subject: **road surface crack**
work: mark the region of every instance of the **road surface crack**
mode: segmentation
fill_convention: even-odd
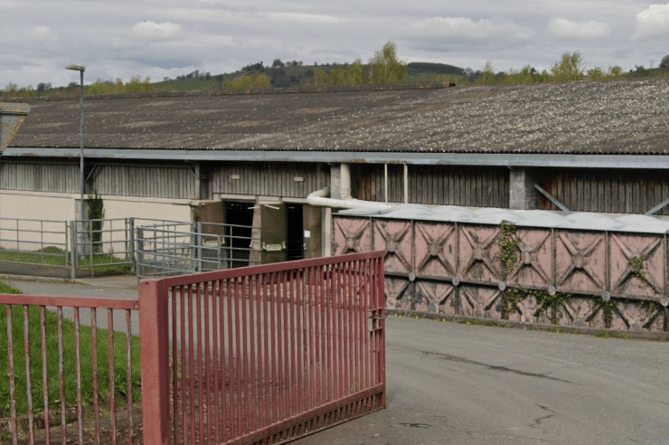
[[[533,423],[528,426],[531,428],[535,428],[539,429],[544,433],[546,433],[546,430],[540,426],[542,422],[551,418],[554,417],[557,413],[549,408],[541,405],[535,405],[537,406],[541,409],[550,413],[550,414],[534,419]]]
[[[520,375],[541,378],[566,383],[574,383],[567,380],[562,379],[550,376],[551,375],[529,372],[501,366],[497,366],[471,360],[461,357],[441,353],[426,351],[419,351],[428,356],[434,356],[444,360],[476,365],[485,367],[491,370],[497,371],[508,372]]]

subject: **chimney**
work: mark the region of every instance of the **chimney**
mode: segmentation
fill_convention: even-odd
[[[15,103],[0,103],[0,155],[9,145],[25,120],[30,110],[30,106],[27,104]]]

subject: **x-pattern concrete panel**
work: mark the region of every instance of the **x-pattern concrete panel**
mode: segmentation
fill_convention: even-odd
[[[415,274],[419,277],[428,277],[451,278],[457,275],[456,269],[457,253],[457,238],[455,229],[455,225],[443,224],[432,224],[421,222],[416,222],[415,239],[416,261]]]
[[[405,221],[393,221],[377,220],[375,224],[374,243],[374,250],[386,250],[385,263],[385,271],[389,273],[410,274],[413,270],[413,255],[412,226],[411,222]]]
[[[337,218],[335,222],[334,241],[334,254],[339,255],[351,253],[357,253],[368,252],[372,250],[372,238],[371,221],[367,219],[353,218]]]
[[[611,294],[627,298],[632,297],[644,299],[658,300],[665,295],[666,262],[664,249],[662,247],[663,236],[647,236],[612,234],[610,246],[611,288]]]
[[[606,289],[606,236],[604,232],[573,232],[559,231],[556,242],[556,257],[557,287],[558,291],[568,293],[581,293],[602,294]]]
[[[459,274],[463,279],[471,282],[484,283],[497,283],[501,281],[501,269],[499,261],[495,260],[500,250],[497,241],[500,235],[500,230],[498,227],[476,226],[460,226],[460,251],[461,265]]]

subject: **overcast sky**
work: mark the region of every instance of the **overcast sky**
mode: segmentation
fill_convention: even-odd
[[[439,62],[481,70],[489,59],[497,72],[519,69],[528,64],[540,69],[548,68],[566,52],[580,51],[587,68],[619,66],[628,71],[638,65],[657,67],[664,55],[669,54],[669,4],[632,0],[479,0],[450,2],[442,0],[337,0],[326,2],[314,0],[113,0],[0,0],[0,90],[12,82],[22,87],[48,81],[57,87],[79,79],[77,73],[63,69],[68,64],[86,65],[85,82],[121,78],[127,82],[134,74],[156,80],[198,70],[215,74],[234,71],[245,65],[261,61],[269,66],[275,58],[313,63],[366,61],[388,41],[395,41],[401,60]]]

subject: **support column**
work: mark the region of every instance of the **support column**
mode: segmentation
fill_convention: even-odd
[[[515,210],[530,210],[538,208],[538,193],[534,186],[536,180],[535,176],[531,170],[524,168],[510,167],[509,202],[509,208]]]

